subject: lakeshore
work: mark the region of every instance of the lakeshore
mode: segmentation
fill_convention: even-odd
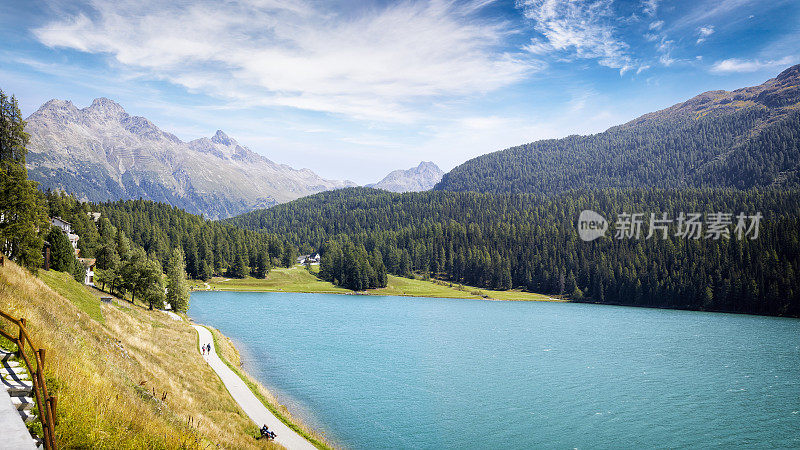
[[[336,286],[317,277],[313,272],[318,271],[318,266],[312,266],[311,272],[303,266],[296,265],[289,268],[273,268],[263,280],[250,277],[241,279],[214,277],[206,282],[195,280],[191,282],[193,291],[279,292],[358,295],[416,297],[516,301],[536,301],[565,302],[566,300],[535,293],[518,290],[501,291],[472,287],[435,279],[406,278],[388,274],[387,287],[357,292]]]

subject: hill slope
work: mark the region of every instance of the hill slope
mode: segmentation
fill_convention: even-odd
[[[197,333],[188,323],[175,321],[160,311],[149,311],[144,307],[116,301],[113,305],[102,304],[95,296],[93,308],[102,310],[103,324],[86,313],[87,305],[62,296],[43,282],[63,277],[60,282],[71,285],[68,290],[72,292],[88,288],[75,282],[67,274],[54,272],[40,279],[10,261],[0,268],[0,309],[18,317],[25,317],[34,342],[46,349],[45,372],[50,393],[58,396],[56,436],[59,448],[133,449],[150,448],[199,448],[225,446],[235,448],[274,448],[278,446],[253,439],[256,429],[197,351]]]
[[[710,91],[666,109],[648,114],[599,134],[539,141],[480,156],[464,163],[445,175],[435,189],[442,190],[505,193],[555,193],[571,189],[621,187],[731,187],[741,189],[756,187],[797,187],[800,183],[800,65],[796,65],[761,85],[731,91]]]
[[[407,170],[395,170],[390,173],[380,181],[366,186],[395,192],[407,192],[426,191],[431,189],[441,180],[444,173],[437,165],[432,162],[427,162],[423,161],[416,167],[411,168]]]
[[[50,100],[27,119],[26,131],[31,135],[27,164],[30,178],[41,183],[42,189],[62,189],[91,201],[100,201],[142,198],[165,202],[196,214],[203,214],[212,218],[227,217],[258,208],[270,206],[314,193],[354,185],[350,182],[326,180],[307,169],[299,170],[275,163],[251,151],[219,130],[213,137],[184,142],[172,134],[161,130],[146,118],[129,115],[120,105],[106,98],[98,98],[88,107],[79,110],[70,101]]]

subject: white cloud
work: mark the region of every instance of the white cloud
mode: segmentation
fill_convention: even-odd
[[[615,17],[611,7],[611,0],[590,0],[583,2],[567,0],[517,0],[517,7],[521,9],[526,18],[533,21],[535,30],[542,35],[542,39],[535,39],[526,48],[530,53],[539,54],[550,52],[571,52],[575,57],[585,59],[595,59],[603,66],[619,69],[621,74],[633,68],[636,62],[627,54],[629,46],[617,37],[614,27]]]
[[[652,17],[656,14],[658,6],[659,0],[643,0],[642,3],[643,12],[647,15]]]
[[[652,30],[656,31],[662,29],[664,25],[664,21],[663,20],[659,20],[659,21],[652,22],[649,26],[649,29]]]
[[[659,43],[656,47],[656,51],[660,54],[659,61],[663,66],[668,67],[675,63],[677,60],[671,56],[672,52],[674,48],[674,41],[668,39],[664,36],[661,36],[661,39]]]
[[[751,60],[732,58],[716,62],[711,68],[711,72],[718,73],[730,73],[753,72],[761,70],[778,68],[788,66],[798,61],[797,56],[788,56],[777,60],[766,60],[762,61],[757,59]]]
[[[706,25],[708,26],[700,27],[698,30],[698,38],[696,44],[699,44],[705,41],[708,36],[712,35],[715,31],[715,27],[712,25]]]
[[[435,0],[426,4],[408,1],[346,14],[326,11],[302,1],[265,0],[201,1],[190,4],[152,0],[92,0],[92,11],[53,21],[33,31],[38,40],[46,45],[109,55],[124,66],[147,72],[150,76],[246,106],[282,106],[340,114],[361,119],[410,122],[421,117],[420,106],[437,99],[485,93],[517,82],[539,67],[538,62],[502,51],[507,37],[514,32],[507,23],[476,18],[473,13],[493,1],[482,0],[456,5],[446,0]]]

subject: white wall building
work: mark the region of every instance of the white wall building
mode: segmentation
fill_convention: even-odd
[[[91,286],[95,286],[94,281],[94,274],[96,259],[92,258],[79,258],[79,260],[86,268],[86,273],[84,281],[84,284]]]
[[[76,257],[79,253],[77,245],[79,239],[79,235],[72,233],[72,224],[58,217],[54,217],[56,218],[51,218],[51,224],[62,229],[67,236],[74,250]]]

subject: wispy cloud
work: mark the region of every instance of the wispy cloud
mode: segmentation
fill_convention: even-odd
[[[514,31],[506,23],[473,15],[492,1],[480,0],[459,4],[443,0],[426,3],[407,1],[348,14],[329,11],[302,1],[265,0],[201,1],[189,5],[155,0],[92,0],[90,11],[52,21],[34,30],[35,37],[47,46],[112,56],[117,62],[188,89],[250,106],[282,106],[340,114],[360,119],[410,122],[420,117],[419,104],[451,97],[485,93],[520,81],[539,66],[532,59],[504,51],[506,38]]]
[[[581,2],[566,0],[517,0],[517,7],[521,9],[525,17],[533,22],[534,29],[540,34],[541,38],[534,38],[526,48],[530,53],[537,54],[552,52],[569,52],[579,59],[595,59],[603,66],[619,69],[621,74],[633,68],[636,63],[628,53],[629,45],[617,37],[614,27],[615,18],[611,0],[589,0]]]
[[[658,8],[659,0],[642,0],[642,6],[644,14],[651,17],[655,16]]]
[[[784,67],[796,63],[799,58],[795,56],[788,56],[777,60],[761,60],[753,59],[753,60],[733,58],[716,62],[711,68],[711,72],[718,73],[731,73],[754,72],[766,69],[772,69]]]
[[[698,28],[698,38],[695,44],[700,44],[706,40],[706,38],[713,34],[715,32],[715,28],[712,24]]]

